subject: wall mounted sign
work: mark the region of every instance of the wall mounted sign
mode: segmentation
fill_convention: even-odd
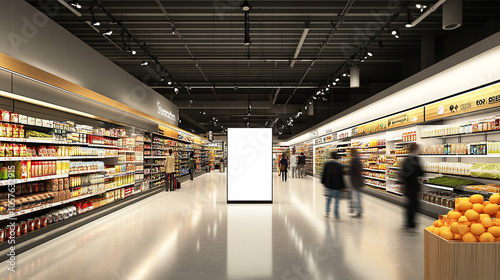
[[[500,83],[498,83],[475,90],[431,104],[425,107],[425,120],[427,121],[444,118],[456,115],[483,110],[500,106]]]

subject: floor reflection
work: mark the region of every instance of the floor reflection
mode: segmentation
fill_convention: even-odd
[[[227,274],[229,279],[271,279],[273,267],[272,220],[272,205],[229,205],[227,209]]]

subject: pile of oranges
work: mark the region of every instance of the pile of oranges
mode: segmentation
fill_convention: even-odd
[[[494,194],[490,196],[489,201],[485,201],[483,196],[479,194],[475,194],[468,198],[457,198],[455,201],[455,209],[448,212],[448,214],[435,221],[433,225],[425,229],[447,240],[460,240],[464,242],[500,242],[500,194]]]

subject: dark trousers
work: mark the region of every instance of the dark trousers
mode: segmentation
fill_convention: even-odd
[[[418,210],[419,206],[419,203],[417,194],[413,195],[407,196],[407,200],[406,209],[407,207],[406,227],[410,228],[414,228],[416,226],[415,221],[415,215]]]
[[[190,168],[189,174],[190,172],[190,179],[193,180],[194,173]]]
[[[176,186],[174,186],[175,174],[176,173],[169,173],[167,174],[166,191],[171,190],[169,191],[173,191],[174,190]]]
[[[283,170],[285,171],[281,171],[282,179],[282,181],[287,181],[287,170]]]

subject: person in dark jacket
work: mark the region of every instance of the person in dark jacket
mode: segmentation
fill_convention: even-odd
[[[196,160],[194,158],[194,152],[191,151],[190,154],[188,161],[188,167],[190,175],[190,179],[193,180],[194,176],[194,173],[196,169]]]
[[[282,181],[287,181],[287,172],[289,164],[288,165],[288,160],[286,154],[283,154],[281,159],[279,163],[279,167],[281,172],[282,177]]]
[[[358,151],[355,147],[350,149],[351,158],[349,171],[350,179],[353,190],[353,199],[351,200],[353,204],[353,210],[358,212],[354,217],[357,218],[362,218],[362,212],[361,199],[360,190],[364,185],[364,181],[362,175],[362,165],[360,160],[358,156]]]
[[[336,151],[332,151],[331,154],[332,161],[330,161],[325,164],[321,182],[325,186],[326,204],[326,212],[325,217],[329,218],[330,204],[333,197],[335,199],[334,212],[335,218],[338,219],[340,218],[338,210],[339,202],[341,194],[341,191],[345,190],[345,185],[343,179],[344,172],[342,164],[337,161],[338,155]]]
[[[420,186],[419,177],[423,176],[424,173],[421,167],[420,161],[418,156],[419,146],[415,143],[411,143],[409,147],[409,151],[410,155],[404,160],[403,164],[402,169],[399,173],[399,177],[402,182],[404,186],[404,194],[406,197],[406,206],[407,212],[406,219],[406,223],[405,227],[409,229],[415,228],[416,225],[414,219],[419,207],[418,196],[420,190]]]
[[[297,157],[297,162],[298,176],[299,178],[303,178],[305,173],[305,170],[306,158],[303,152]]]

